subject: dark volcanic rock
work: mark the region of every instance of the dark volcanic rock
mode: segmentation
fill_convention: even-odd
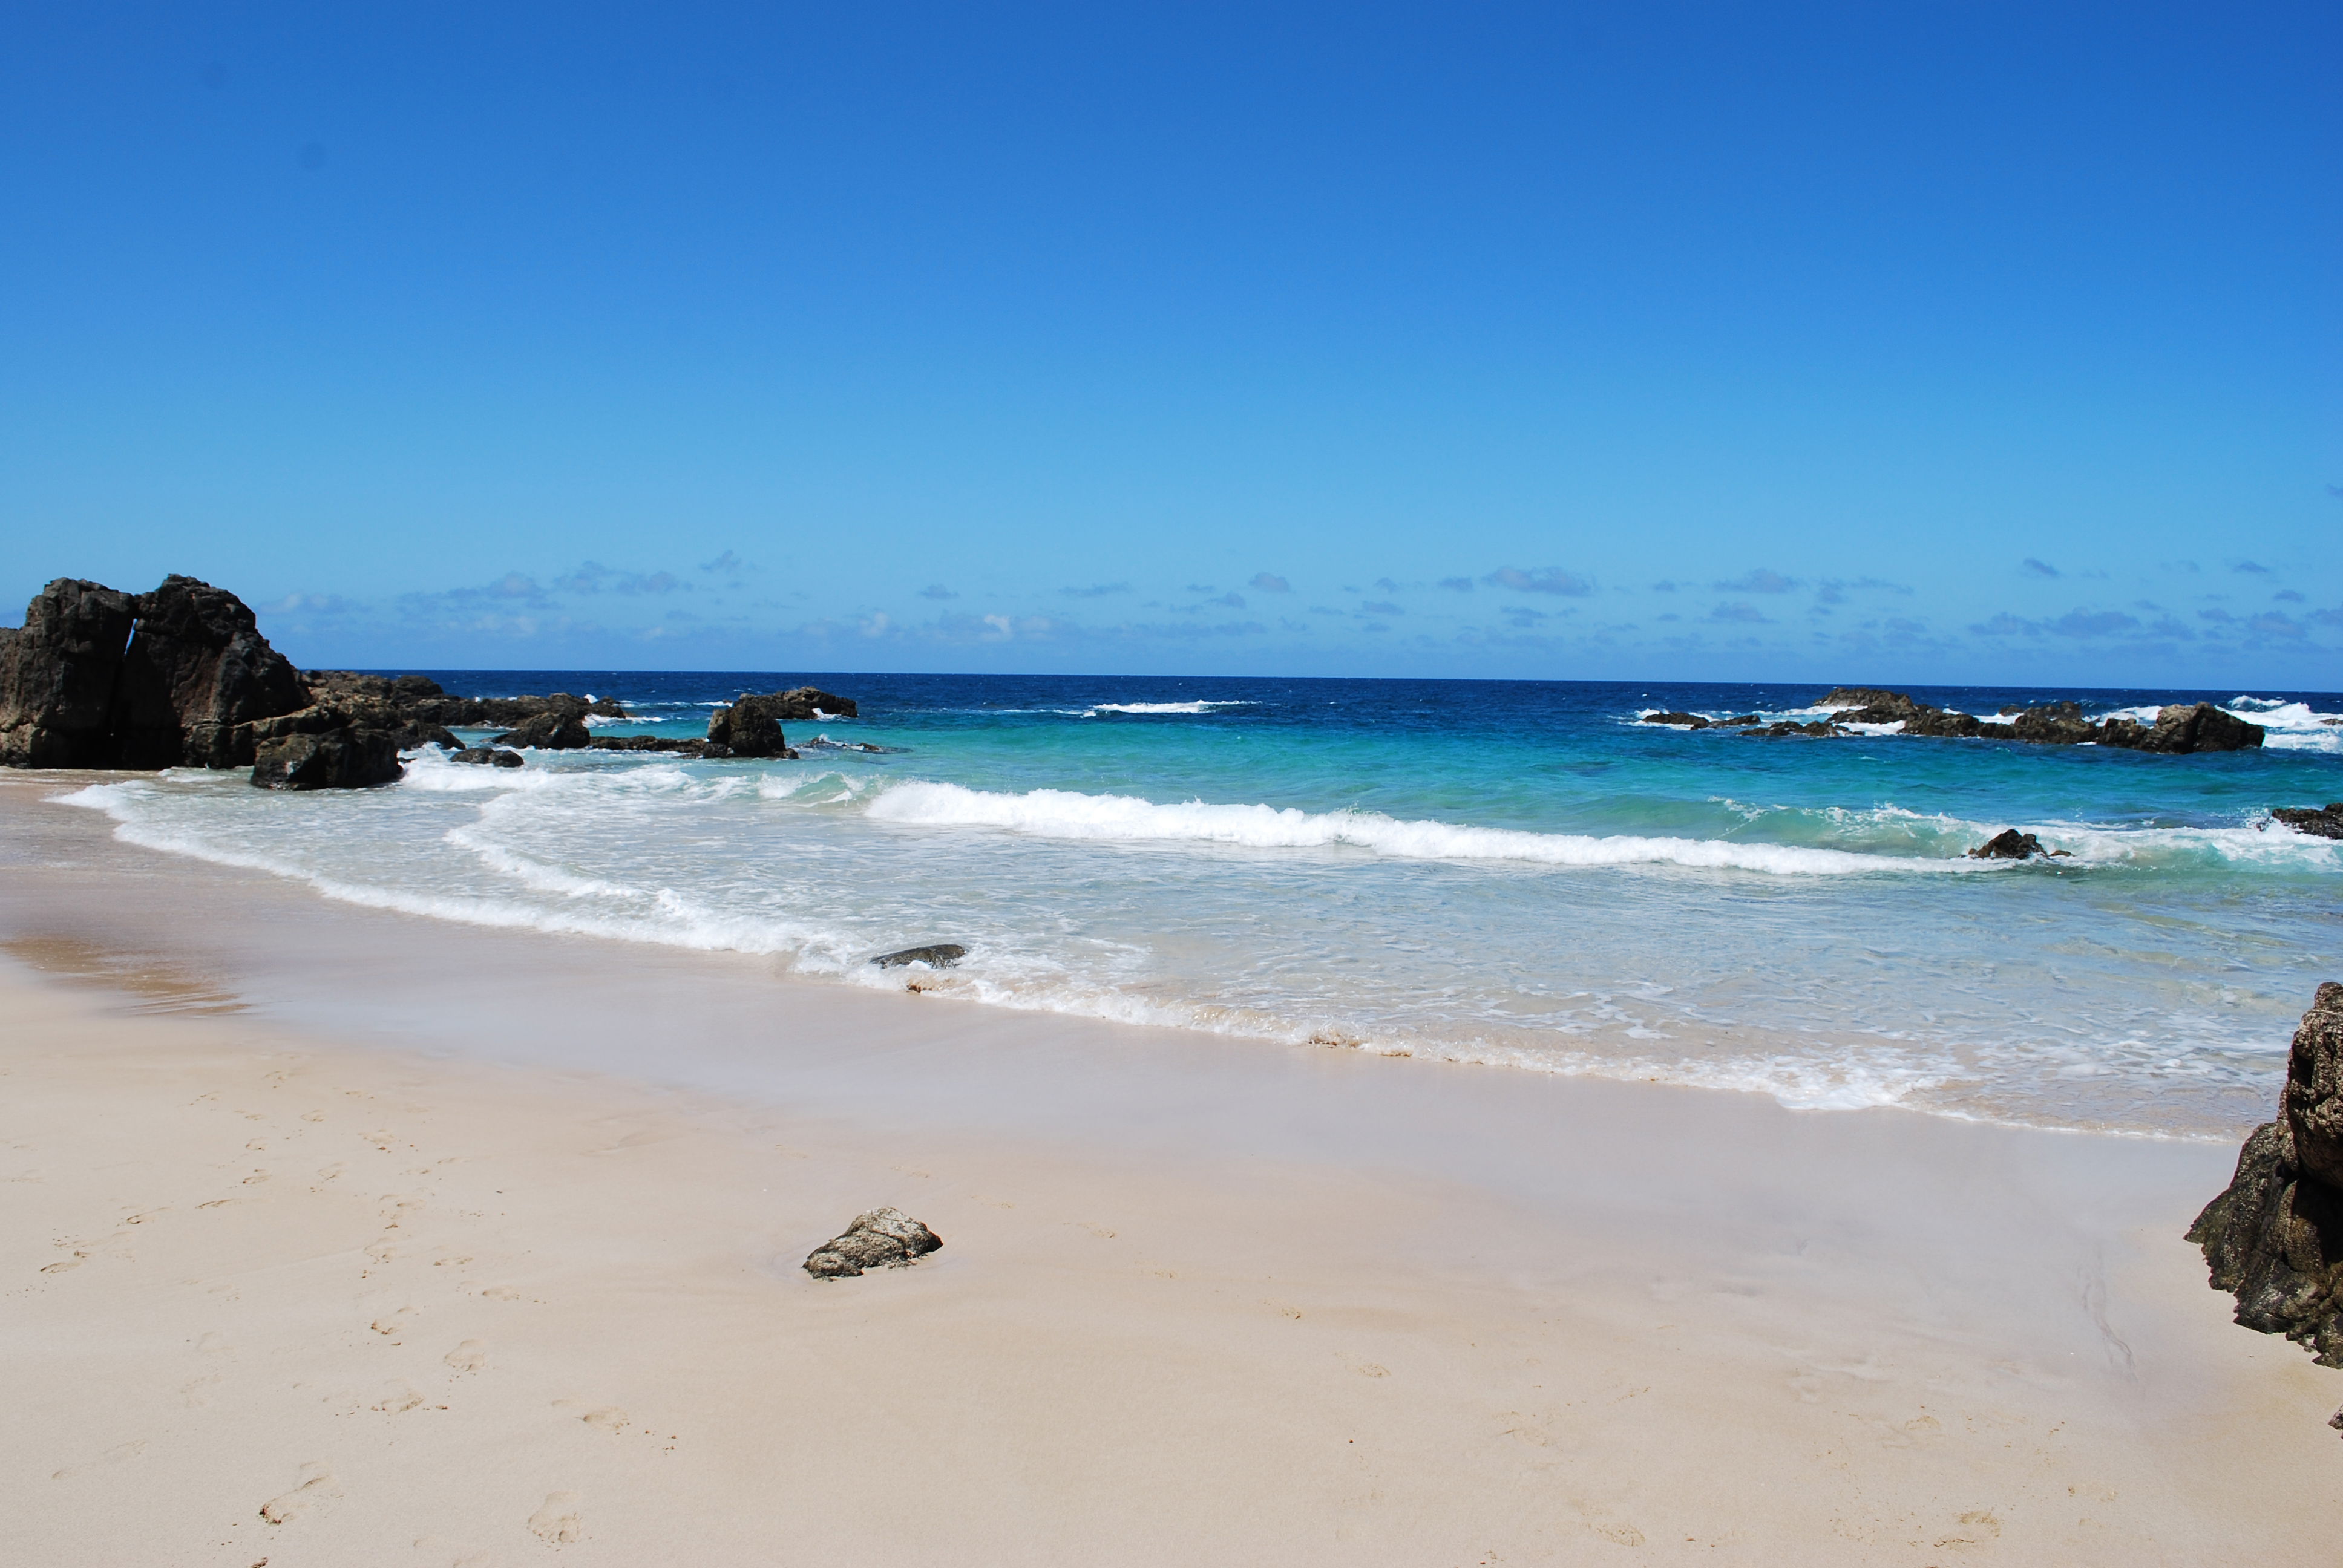
[[[711,752],[708,742],[702,739],[639,736],[595,738],[591,742],[593,749],[616,751],[676,753],[691,756],[726,755],[721,749]]]
[[[115,710],[114,766],[144,769],[186,765],[219,769],[247,765],[255,759],[252,723],[308,708],[313,700],[293,664],[273,649],[257,629],[255,615],[236,595],[189,577],[173,575],[138,601],[138,622],[125,656]]]
[[[1980,735],[1985,726],[1972,714],[1933,708],[1924,708],[1905,720],[1903,734],[1947,738],[1973,738]]]
[[[2236,718],[2207,702],[2191,705],[2169,705],[2161,709],[2152,728],[2127,719],[2111,719],[2098,729],[2101,743],[2152,752],[2178,754],[2256,749],[2264,745],[2265,728]]]
[[[1676,726],[1697,729],[1708,728],[1711,721],[1702,717],[1686,712],[1673,711],[1650,713],[1640,716],[1639,723]]]
[[[133,597],[86,580],[61,578],[50,582],[28,605],[23,626],[0,647],[0,764],[25,768],[97,768],[111,765],[114,701],[136,608]]]
[[[2343,985],[2322,983],[2294,1039],[2279,1119],[2257,1129],[2243,1146],[2232,1182],[2199,1216],[2187,1235],[2205,1251],[2214,1287],[2236,1295],[2239,1324],[2289,1338],[2313,1351],[2320,1364],[2343,1367]]]
[[[2039,857],[2067,858],[2070,852],[2046,849],[2033,833],[2019,833],[2016,829],[2006,829],[1981,846],[1967,851],[1969,858],[1994,859],[2024,859]]]
[[[1815,705],[1823,708],[1883,710],[1888,717],[1908,718],[1920,708],[1908,695],[1879,689],[1841,687],[1833,689]],[[1862,720],[1865,722],[1886,722],[1887,718]]]
[[[940,1238],[923,1223],[892,1208],[881,1208],[859,1215],[846,1231],[813,1251],[801,1266],[818,1278],[854,1277],[873,1267],[904,1267],[943,1246]]]
[[[711,744],[725,747],[729,755],[746,758],[790,758],[796,755],[787,745],[780,723],[789,706],[785,699],[789,693],[768,696],[746,696],[711,716],[707,739]]]
[[[2343,802],[2335,802],[2321,809],[2279,808],[2273,810],[2272,817],[2281,823],[2303,833],[2329,839],[2343,839]]]
[[[478,765],[489,765],[504,768],[518,768],[525,765],[525,759],[517,751],[483,746],[475,748],[460,748],[450,752],[448,759],[455,762]]]
[[[588,749],[593,741],[583,721],[583,705],[576,710],[548,709],[525,720],[511,731],[495,738],[493,745],[556,749]]]
[[[1745,715],[1731,717],[1713,721],[1715,727],[1735,727],[1756,725],[1763,721],[1758,714],[1753,713]]]
[[[2036,744],[2078,744],[2100,739],[2099,728],[2081,719],[2079,704],[2067,700],[2022,710],[2012,719],[2010,728],[2016,739]]]
[[[1802,724],[1793,721],[1782,721],[1759,728],[1751,728],[1742,731],[1745,736],[1773,738],[1801,735],[1816,736],[1829,736],[1845,733],[1830,721],[1816,720]]]
[[[960,944],[940,943],[901,950],[872,958],[868,962],[882,969],[903,966],[917,962],[925,963],[939,969],[951,967],[966,955],[967,949]]]
[[[771,695],[770,700],[775,704],[774,717],[780,721],[806,721],[834,719],[859,719],[859,709],[855,700],[826,692],[809,685]]]
[[[396,740],[385,731],[340,726],[313,732],[296,731],[258,739],[250,782],[258,787],[279,789],[357,789],[394,782],[404,775]]]

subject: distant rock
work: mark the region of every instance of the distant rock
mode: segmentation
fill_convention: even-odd
[[[745,696],[711,715],[707,738],[711,745],[723,747],[729,755],[744,758],[795,758],[797,754],[787,746],[780,721],[790,706],[786,699],[791,694],[776,694],[769,696]]]
[[[133,596],[84,579],[59,578],[49,583],[27,606],[23,625],[0,644],[0,765],[37,769],[108,767],[113,758],[114,698],[137,610]]]
[[[818,1278],[857,1277],[871,1268],[906,1266],[942,1247],[941,1240],[926,1225],[893,1208],[880,1208],[859,1215],[847,1231],[815,1250],[805,1261],[802,1268]]]
[[[773,714],[779,721],[799,722],[834,719],[859,719],[859,708],[854,699],[835,695],[809,685],[773,694],[769,700],[774,704]]]
[[[2265,728],[2238,719],[2204,701],[2192,705],[2169,705],[2160,709],[2153,727],[2145,727],[2127,719],[2111,719],[2098,729],[2100,743],[2151,752],[2182,754],[2257,749],[2264,745]]]
[[[2295,808],[2277,808],[2271,813],[2274,819],[2300,832],[2327,839],[2343,839],[2343,802],[2336,802],[2318,809]]]
[[[582,704],[578,709],[549,709],[525,720],[514,729],[493,739],[492,745],[551,749],[583,749],[592,745],[592,737],[584,723]]]
[[[2343,1367],[2343,985],[2325,982],[2294,1037],[2279,1118],[2255,1130],[2242,1148],[2231,1185],[2203,1211],[2187,1234],[2205,1251],[2213,1286],[2236,1296],[2237,1323],[2268,1333],[2282,1334],[2312,1351],[2318,1364]]]
[[[476,765],[488,765],[503,768],[518,768],[525,765],[525,759],[517,751],[483,746],[473,748],[460,748],[448,753],[448,759],[453,762]]]
[[[1671,711],[1651,713],[1641,716],[1640,723],[1682,727],[1693,729],[1701,729],[1710,727],[1711,720],[1687,712]]]
[[[337,727],[317,732],[293,732],[258,740],[250,780],[255,786],[283,790],[366,788],[397,781],[404,775],[396,740],[383,730]]]
[[[967,949],[960,944],[940,943],[905,949],[875,957],[868,960],[871,965],[883,969],[904,966],[914,963],[924,963],[938,969],[952,967],[966,956]]]
[[[2025,859],[2034,858],[2068,858],[2069,851],[2046,849],[2033,832],[2022,833],[2014,829],[2006,829],[1981,846],[1966,851],[1969,858],[1990,859]]]
[[[1775,738],[1793,736],[1835,736],[1846,732],[1831,721],[1816,720],[1804,723],[1793,721],[1781,721],[1757,728],[1751,728],[1743,731],[1746,736]]]

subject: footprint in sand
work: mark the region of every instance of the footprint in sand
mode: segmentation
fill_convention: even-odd
[[[528,1517],[527,1526],[530,1532],[549,1543],[569,1543],[579,1540],[582,1533],[578,1511],[582,1499],[578,1493],[558,1490],[548,1494],[541,1507]]]
[[[443,1358],[446,1363],[458,1372],[468,1373],[478,1371],[485,1365],[487,1357],[484,1342],[476,1339],[467,1339]]]
[[[61,1481],[137,1456],[147,1445],[147,1440],[141,1439],[121,1444],[91,1461],[60,1469],[53,1473],[52,1480]]]
[[[369,1325],[373,1332],[387,1336],[399,1332],[407,1327],[415,1314],[416,1310],[410,1304],[375,1320]]]
[[[308,1511],[326,1500],[340,1495],[340,1488],[329,1467],[322,1460],[305,1462],[301,1467],[302,1480],[296,1487],[262,1505],[258,1513],[265,1521],[273,1524],[283,1524]]]
[[[45,1274],[57,1274],[78,1268],[87,1258],[87,1252],[75,1251],[70,1257],[55,1261],[43,1267],[40,1271]]]
[[[588,1412],[580,1418],[585,1424],[614,1434],[622,1433],[628,1421],[628,1412],[617,1407],[602,1407]]]
[[[321,1181],[330,1181],[337,1179],[346,1172],[347,1165],[343,1162],[337,1161],[321,1168],[317,1173],[317,1179]]]
[[[187,1408],[194,1409],[202,1408],[208,1403],[211,1391],[225,1381],[223,1374],[212,1373],[199,1376],[182,1385],[179,1391]]]
[[[256,1171],[243,1179],[242,1184],[252,1185],[264,1183],[271,1180],[270,1173],[265,1171]]]
[[[484,1298],[501,1301],[517,1301],[521,1299],[521,1293],[512,1287],[502,1285],[486,1287],[479,1292]]]
[[[425,1402],[425,1397],[405,1380],[399,1379],[386,1384],[383,1395],[370,1406],[374,1411],[386,1413],[398,1413],[417,1408]]]

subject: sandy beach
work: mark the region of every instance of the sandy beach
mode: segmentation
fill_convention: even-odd
[[[0,779],[1,1340],[14,1400],[1,1442],[12,1560],[59,1564],[847,1563],[2309,1563],[2333,1556],[2342,1381],[2291,1345],[2237,1328],[2181,1231],[2227,1178],[2233,1145],[2026,1131],[1896,1111],[1790,1112],[1759,1097],[1292,1048],[791,980],[760,960],[456,925],[328,901],[284,880],[119,845],[98,813],[50,804],[74,776]],[[817,1282],[798,1261],[860,1211],[888,1203],[927,1221],[946,1247],[917,1268]]]

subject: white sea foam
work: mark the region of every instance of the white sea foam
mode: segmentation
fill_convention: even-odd
[[[1256,705],[1245,700],[1200,700],[1185,702],[1146,703],[1142,702],[1098,704],[1082,711],[1082,717],[1092,717],[1104,713],[1167,715],[1171,714],[1199,715],[1224,709]]]
[[[1826,849],[1694,839],[1577,835],[1470,827],[1353,810],[1316,813],[1261,804],[1156,803],[1134,797],[1042,789],[1015,795],[977,790],[949,783],[908,782],[887,789],[866,809],[874,819],[913,825],[995,828],[1043,838],[1109,841],[1202,842],[1255,849],[1356,849],[1395,859],[1522,861],[1568,868],[1665,863],[1697,869],[1737,869],[1782,875],[1828,875],[1890,871],[1958,871],[1981,866],[1966,860],[1875,855]]]

